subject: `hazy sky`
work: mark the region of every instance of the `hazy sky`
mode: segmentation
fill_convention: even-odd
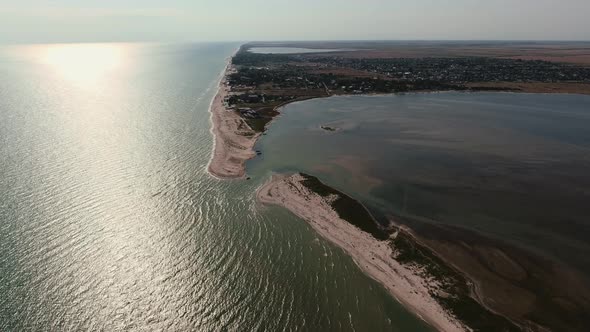
[[[369,0],[167,0],[62,0],[46,1],[24,0],[0,0],[0,43],[95,41],[160,41],[261,40],[354,39],[505,39],[590,40],[590,0]]]

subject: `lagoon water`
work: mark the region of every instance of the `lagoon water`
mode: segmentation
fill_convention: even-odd
[[[449,92],[441,93],[388,95],[384,96],[341,96],[289,104],[255,147],[263,152],[262,157],[249,162],[249,171],[263,177],[272,172],[302,171],[316,175],[325,182],[361,200],[381,219],[409,223],[445,225],[475,231],[488,237],[506,242],[552,260],[565,263],[590,276],[590,190],[590,96],[572,95]]]
[[[265,180],[266,166],[260,165],[252,181],[219,181],[205,172],[212,146],[208,108],[227,58],[239,45],[225,44],[165,45],[117,44],[11,46],[0,50],[0,276],[0,331],[189,331],[249,330],[292,331],[427,331],[431,329],[398,304],[376,283],[364,275],[349,257],[319,237],[303,221],[278,208],[259,208],[254,201],[254,190]]]

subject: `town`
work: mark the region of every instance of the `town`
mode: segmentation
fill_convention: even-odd
[[[232,93],[225,100],[228,108],[239,112],[254,131],[262,132],[269,121],[278,114],[278,108],[289,102],[334,95],[357,94],[375,94],[429,91],[519,91],[510,83],[571,83],[590,84],[590,68],[577,65],[536,60],[528,60],[485,57],[366,58],[343,57],[327,53],[299,54],[262,54],[250,52],[249,46],[245,44],[233,58],[232,63],[234,70],[227,78]]]

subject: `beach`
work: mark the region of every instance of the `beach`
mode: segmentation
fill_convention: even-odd
[[[213,176],[220,178],[243,178],[245,174],[245,162],[256,155],[253,149],[255,143],[260,134],[252,130],[240,115],[232,110],[227,109],[224,104],[224,99],[230,92],[230,88],[227,82],[227,75],[234,69],[229,61],[219,85],[218,92],[212,101],[209,110],[211,114],[212,129],[211,130],[214,136],[214,144],[212,157],[209,163],[208,170]]]
[[[407,265],[403,265],[394,259],[394,249],[390,246],[388,241],[380,241],[341,218],[330,204],[334,197],[323,197],[312,191],[303,184],[304,177],[299,174],[287,175],[273,175],[271,179],[257,191],[257,200],[264,204],[282,206],[309,223],[313,229],[323,237],[339,247],[351,256],[357,265],[368,275],[380,283],[394,297],[421,318],[440,331],[464,331],[468,330],[462,323],[445,311],[433,297],[429,290],[436,284],[437,280],[427,280],[420,276],[420,270]]]

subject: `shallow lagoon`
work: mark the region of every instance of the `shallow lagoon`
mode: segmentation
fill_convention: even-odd
[[[263,153],[262,157],[249,162],[249,172],[263,177],[273,171],[304,171],[318,176],[329,184],[360,199],[383,219],[408,217],[414,220],[456,226],[481,233],[489,237],[504,240],[538,254],[567,263],[589,274],[590,268],[589,220],[590,179],[590,96],[496,93],[433,93],[378,96],[351,96],[312,100],[288,105],[257,146]],[[335,130],[324,130],[322,126]]]

